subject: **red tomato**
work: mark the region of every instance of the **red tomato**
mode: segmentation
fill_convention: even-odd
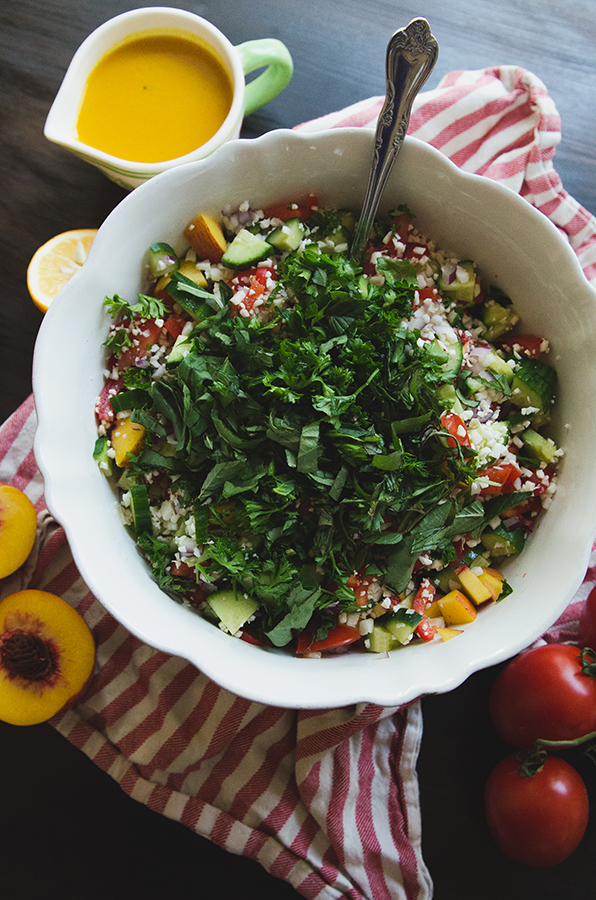
[[[428,245],[424,243],[415,241],[409,241],[406,245],[403,258],[410,260],[412,259],[416,260],[423,256],[428,255]]]
[[[425,641],[429,641],[433,640],[437,632],[436,626],[430,622],[425,613],[427,606],[433,601],[436,589],[427,579],[423,579],[412,604],[412,609],[424,617],[418,624],[414,630],[416,636]]]
[[[377,575],[364,576],[359,572],[351,576],[350,576],[346,583],[346,586],[353,589],[356,596],[356,601],[359,606],[366,606],[368,599],[368,593],[370,585],[379,580]]]
[[[478,476],[487,476],[492,483],[481,491],[481,495],[496,495],[510,492],[514,490],[513,484],[517,478],[521,477],[521,471],[518,466],[513,463],[502,463],[492,465],[482,469],[478,470]]]
[[[301,654],[315,652],[334,650],[344,647],[346,647],[363,637],[357,629],[347,625],[338,623],[328,633],[326,637],[318,641],[313,641],[313,632],[308,629],[298,635],[296,653]]]
[[[272,290],[272,285],[276,278],[275,268],[271,266],[259,266],[238,273],[230,280],[229,284],[235,294],[241,290],[246,292],[240,305],[250,313],[259,297],[265,299]],[[239,307],[232,303],[230,312],[232,317],[237,314]]]
[[[408,239],[409,229],[409,225],[411,221],[411,215],[407,213],[402,213],[393,217],[393,229],[402,243],[406,244]]]
[[[589,647],[596,652],[596,586],[591,591],[585,603],[580,616],[578,639],[578,643],[580,647]]]
[[[122,390],[123,384],[121,379],[116,380],[108,379],[105,384],[96,405],[96,414],[99,421],[105,424],[111,423],[114,419],[114,413],[110,401],[112,396],[118,393]]]
[[[252,644],[256,646],[265,646],[265,642],[257,635],[246,629],[246,627],[243,627],[240,639],[248,643]]]
[[[312,213],[318,206],[318,200],[317,196],[313,194],[309,194],[304,203],[298,204],[291,202],[277,204],[266,207],[263,211],[265,218],[277,218],[286,221],[292,218],[298,217],[302,220],[309,218]]]
[[[120,355],[117,362],[118,370],[123,371],[134,365],[137,359],[142,359],[147,356],[149,348],[155,344],[163,325],[158,325],[154,319],[139,319],[134,322],[134,332],[130,335],[133,342],[131,346],[126,346]]]
[[[196,582],[196,576],[197,572],[196,568],[181,560],[172,563],[170,567],[170,574],[174,576],[189,578]]]
[[[414,631],[417,637],[424,641],[432,641],[437,633],[437,626],[429,621],[428,617],[424,616],[415,628]]]
[[[485,787],[484,797],[486,818],[492,837],[504,853],[517,862],[536,867],[548,867],[562,862],[576,849],[586,830],[589,812],[589,803],[585,784],[575,769],[567,762],[557,757],[548,756],[543,765],[533,776],[519,774],[520,763],[516,755],[510,755],[499,762],[490,774]]]
[[[175,339],[180,336],[187,322],[184,318],[176,315],[172,315],[165,321],[164,326],[170,335]]]
[[[513,659],[498,675],[492,687],[489,698],[490,715],[497,731],[509,743],[521,749],[531,748],[537,739],[572,742],[596,731],[596,677],[582,672],[581,649],[572,645],[551,644],[528,650]]]
[[[544,351],[544,339],[533,335],[526,334],[522,335],[510,336],[502,339],[501,346],[511,353],[515,353],[528,358],[538,358]]]
[[[461,446],[471,447],[471,443],[467,429],[461,417],[455,413],[451,412],[444,412],[440,419],[441,427],[452,436],[446,440],[449,447],[455,447],[457,442]]]
[[[417,309],[428,299],[437,300],[439,296],[435,287],[431,288],[421,288],[414,292],[411,303],[413,312]]]
[[[522,490],[527,490],[529,481],[534,495],[511,509],[503,511],[503,517],[523,516],[533,512],[536,513],[542,509],[542,504],[539,498],[548,488],[554,476],[555,469],[547,466],[543,469],[537,470],[528,476],[524,476],[522,480]]]

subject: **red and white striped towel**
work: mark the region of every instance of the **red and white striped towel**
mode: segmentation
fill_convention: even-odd
[[[0,429],[0,478],[27,492],[39,512],[37,544],[23,568],[0,584],[1,597],[27,586],[59,593],[82,613],[93,631],[97,646],[97,671],[83,703],[51,721],[54,727],[120,784],[131,797],[180,822],[228,850],[257,860],[274,876],[287,880],[303,897],[324,900],[346,897],[356,900],[430,900],[433,882],[421,856],[421,826],[416,765],[423,726],[419,701],[404,708],[383,708],[368,704],[324,711],[301,711],[272,708],[238,698],[208,680],[190,664],[145,646],[111,617],[87,589],[74,564],[62,529],[45,510],[41,477],[35,465],[32,448],[36,421],[31,397]],[[449,74],[436,89],[418,96],[409,131],[436,146],[467,171],[479,172],[509,185],[544,212],[567,234],[588,278],[596,282],[596,221],[565,192],[551,162],[560,135],[558,114],[543,84],[529,72],[512,67]],[[300,127],[301,131],[344,125],[374,127],[383,98],[373,98]],[[579,611],[596,577],[595,555],[585,581],[570,607],[545,639],[573,639]]]

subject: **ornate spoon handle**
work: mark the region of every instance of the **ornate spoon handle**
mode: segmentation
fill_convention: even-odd
[[[378,120],[373,156],[367,189],[360,218],[355,232],[350,254],[356,261],[360,259],[369,235],[387,179],[404,140],[414,99],[428,78],[435,64],[438,54],[438,43],[431,33],[427,19],[415,18],[403,29],[398,30],[390,39],[386,55],[386,98]]]

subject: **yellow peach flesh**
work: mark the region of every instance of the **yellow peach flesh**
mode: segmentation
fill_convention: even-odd
[[[37,517],[35,509],[32,503],[24,493],[11,485],[0,483],[0,578],[4,578],[17,570],[25,562],[33,547],[35,539],[37,524]]]
[[[85,689],[93,673],[95,661],[95,645],[89,628],[80,614],[64,600],[56,595],[39,590],[24,590],[6,597],[0,604],[0,719],[13,725],[29,725],[43,722],[72,705]],[[43,645],[52,662],[46,675],[41,678],[39,670],[39,658],[32,663],[30,659],[18,659],[15,642],[18,650],[18,639],[25,645],[29,641],[29,649]]]

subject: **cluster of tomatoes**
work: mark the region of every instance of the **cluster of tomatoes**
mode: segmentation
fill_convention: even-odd
[[[490,774],[485,787],[485,812],[490,831],[497,845],[512,859],[536,867],[551,866],[563,861],[575,850],[585,833],[589,814],[588,793],[583,779],[572,765],[558,755],[558,751],[596,739],[596,587],[586,601],[580,621],[577,646],[570,644],[547,644],[525,651],[511,661],[498,675],[492,687],[489,699],[490,714],[497,733],[520,752],[509,755],[498,763]]]

